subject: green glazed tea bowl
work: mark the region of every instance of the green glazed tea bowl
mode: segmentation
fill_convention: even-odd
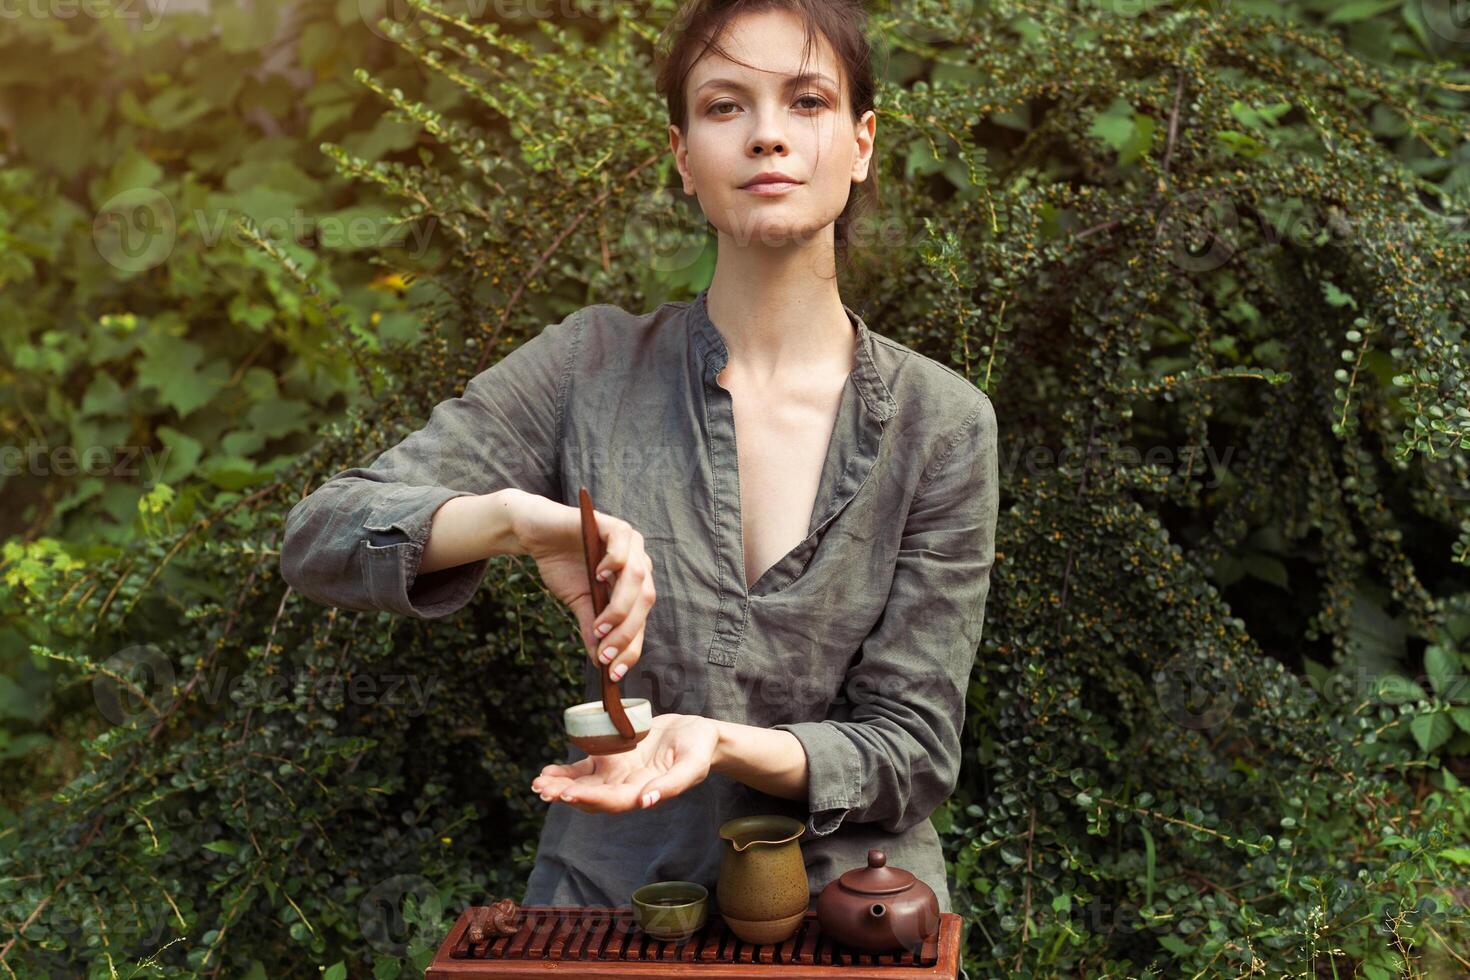
[[[674,941],[687,939],[705,925],[708,912],[708,891],[704,886],[694,882],[672,880],[647,884],[632,892],[632,903],[635,921],[646,932],[659,940]]]

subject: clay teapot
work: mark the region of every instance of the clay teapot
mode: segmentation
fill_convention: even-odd
[[[822,932],[851,949],[877,953],[904,950],[917,951],[926,940],[934,939],[938,934],[940,915],[939,905],[934,890],[906,870],[886,866],[886,856],[881,850],[871,849],[868,853],[868,867],[849,870],[825,886],[817,899],[816,912]]]

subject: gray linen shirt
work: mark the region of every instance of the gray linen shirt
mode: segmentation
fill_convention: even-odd
[[[730,355],[708,313],[705,289],[690,301],[668,302],[641,316],[609,304],[590,305],[545,328],[434,408],[426,424],[366,466],[340,472],[290,510],[280,556],[283,578],[303,595],[328,605],[426,618],[444,617],[466,606],[483,578],[489,560],[417,575],[434,512],[449,498],[515,487],[574,506],[584,484],[599,510],[628,520],[644,537],[659,594],[649,615],[640,661],[621,682],[624,697],[649,697],[655,713],[675,712],[788,731],[800,741],[809,762],[809,798],[799,802],[772,797],[719,774],[651,809],[595,815],[561,802],[550,803],[524,904],[628,906],[632,890],[654,879],[694,880],[716,891],[723,820],[753,813],[786,813],[806,822],[801,842],[812,897],[875,847],[933,888],[944,911],[952,910],[940,841],[929,817],[957,783],[969,678],[984,623],[998,509],[996,420],[988,397],[959,373],[873,331],[845,304],[859,341],[830,438],[807,536],[746,589],[734,419],[730,394],[715,381]],[[586,657],[584,701],[600,699],[597,669]],[[566,762],[584,757],[568,746]]]

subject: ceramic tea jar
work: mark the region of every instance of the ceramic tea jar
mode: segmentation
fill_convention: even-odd
[[[875,953],[917,949],[927,940],[937,937],[940,919],[938,900],[932,888],[907,871],[886,865],[886,857],[881,850],[873,849],[868,852],[868,867],[850,870],[827,884],[819,895],[815,909],[822,933],[853,949]]]
[[[793,935],[810,907],[809,885],[799,841],[805,827],[801,821],[782,815],[753,815],[728,820],[721,825],[722,852],[717,887],[717,904],[726,924],[740,939],[755,944],[779,943]]]

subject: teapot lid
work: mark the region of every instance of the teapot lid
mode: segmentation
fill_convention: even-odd
[[[868,867],[849,870],[839,877],[842,886],[853,892],[876,895],[897,893],[909,889],[917,883],[917,879],[911,872],[898,868],[886,866],[886,856],[883,851],[871,848],[868,852]]]

